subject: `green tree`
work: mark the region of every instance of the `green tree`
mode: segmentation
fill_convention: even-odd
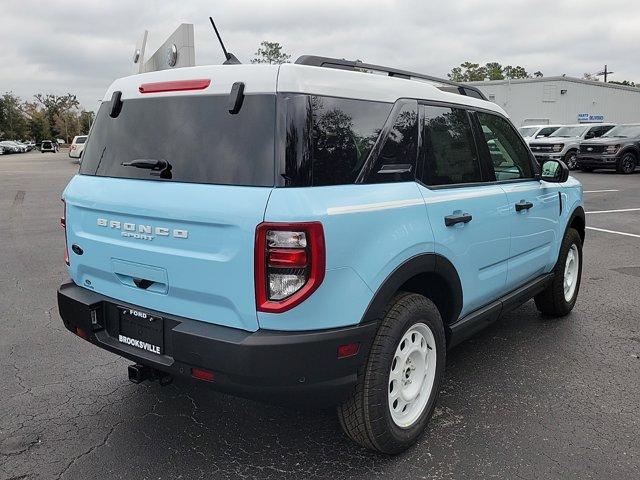
[[[531,78],[531,76],[524,67],[507,65],[503,67],[499,62],[489,62],[482,66],[480,64],[467,61],[463,63],[458,67],[454,67],[448,75],[449,79],[458,82],[465,82],[491,80],[501,80],[507,78],[513,79],[526,78]],[[538,71],[533,75],[539,78],[543,76],[542,72]]]
[[[52,134],[56,137],[63,136],[68,143],[71,132],[73,133],[72,125],[73,121],[69,113],[77,110],[80,105],[75,95],[69,93],[62,96],[50,94],[38,94],[34,96],[37,102],[45,111],[50,125],[52,129]]]
[[[25,139],[29,135],[27,124],[27,120],[22,110],[22,106],[20,98],[10,92],[6,92],[0,99],[0,137],[4,139]]]
[[[512,79],[519,79],[530,78],[530,76],[524,68],[520,66],[512,66],[508,65],[503,68],[504,77]]]
[[[624,80],[622,81],[608,81],[608,83],[621,85],[635,87],[639,87],[640,85],[640,84],[637,83],[632,81]]]
[[[277,64],[288,63],[290,60],[290,55],[283,52],[282,47],[278,42],[263,41],[255,54],[255,56],[251,61],[251,63],[271,64]]]
[[[35,102],[25,102],[23,107],[25,114],[28,118],[29,138],[39,143],[43,140],[51,138],[51,130],[48,118],[45,111]]]
[[[501,64],[497,62],[490,62],[485,65],[485,68],[488,80],[501,80],[505,78],[503,72],[503,68]]]

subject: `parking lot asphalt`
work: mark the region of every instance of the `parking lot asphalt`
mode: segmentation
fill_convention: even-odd
[[[64,238],[59,223],[62,189],[78,168],[63,154],[35,153],[0,156],[0,461],[0,479],[78,479],[307,478],[520,478],[575,478],[640,479],[640,210],[587,214],[587,225],[601,230],[587,230],[581,291],[573,314],[561,320],[543,319],[531,301],[489,328],[449,352],[444,384],[432,424],[418,445],[398,457],[377,456],[354,445],[344,437],[332,411],[293,410],[216,393],[202,385],[183,384],[161,387],[157,384],[134,385],[127,380],[127,361],[90,345],[65,330],[57,312],[56,287],[67,278],[63,260]],[[586,211],[640,209],[640,172],[627,176],[604,172],[575,174],[585,185]]]

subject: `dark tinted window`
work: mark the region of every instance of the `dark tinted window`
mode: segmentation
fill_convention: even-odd
[[[283,153],[284,160],[279,168],[278,181],[281,186],[322,186],[355,183],[382,130],[392,108],[392,104],[387,103],[297,94],[284,94],[279,97],[280,124],[285,131]]]
[[[423,147],[425,155],[425,166],[422,178],[424,183],[428,185],[441,185],[478,182],[482,180],[480,166],[476,150],[470,122],[466,111],[447,107],[422,106],[422,117]]]
[[[385,126],[384,137],[380,143],[379,152],[373,152],[375,161],[371,161],[370,171],[366,172],[366,183],[381,183],[413,180],[418,146],[418,120],[417,101],[408,101],[402,100],[396,104],[391,114],[388,129]]]
[[[86,138],[88,137],[78,137],[75,142],[77,144],[84,144],[86,142]]]
[[[117,118],[110,118],[111,101],[104,103],[100,108],[88,142],[84,151],[80,174],[125,178],[160,180],[160,176],[147,169],[122,166],[122,163],[141,159],[160,160],[171,163],[171,181],[259,186],[272,186],[274,178],[275,95],[247,95],[238,114],[233,115],[228,112],[228,99],[226,95],[210,96],[196,95],[124,100],[121,112]]]
[[[529,150],[510,123],[500,116],[478,111],[477,116],[481,126],[495,172],[496,180],[508,180],[524,178],[530,178],[534,176]]]
[[[536,137],[536,138],[541,137],[547,137],[556,130],[559,128],[557,127],[545,127],[539,131]]]
[[[391,108],[391,104],[376,102],[315,96],[311,98],[312,118],[312,184],[316,186],[354,183],[379,135]]]

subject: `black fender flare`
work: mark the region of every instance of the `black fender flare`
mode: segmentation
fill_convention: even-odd
[[[634,154],[636,158],[636,160],[640,160],[640,152],[638,148],[634,145],[625,145],[627,146],[623,146],[617,156],[621,159],[623,155],[630,152]]]
[[[378,322],[381,318],[386,306],[403,284],[417,275],[428,273],[434,273],[444,281],[451,294],[451,316],[455,322],[458,318],[463,306],[463,294],[460,279],[454,265],[445,257],[435,253],[425,253],[411,257],[394,269],[378,288],[368,306],[362,318],[361,323]]]
[[[586,215],[583,207],[578,205],[573,211],[569,217],[565,230],[566,235],[566,232],[571,226],[576,218],[580,218],[586,229]],[[581,232],[580,233],[584,244],[586,234],[586,230]]]

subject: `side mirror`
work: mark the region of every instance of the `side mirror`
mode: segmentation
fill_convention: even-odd
[[[547,160],[542,163],[542,168],[541,179],[547,182],[556,183],[561,183],[566,182],[569,176],[569,169],[563,161],[559,160]]]

